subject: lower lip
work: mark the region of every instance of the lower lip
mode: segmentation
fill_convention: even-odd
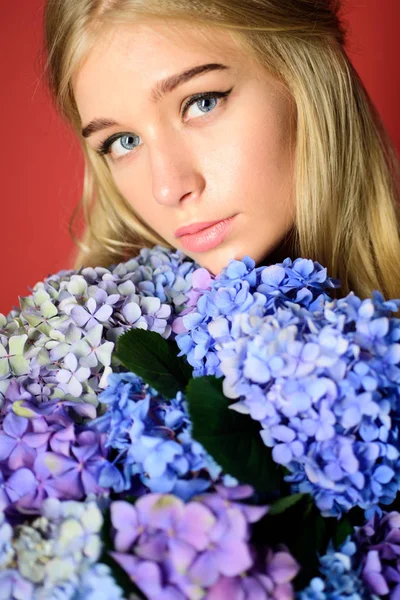
[[[231,229],[233,220],[236,215],[221,221],[194,234],[186,234],[178,238],[179,239],[183,247],[188,250],[195,252],[203,252],[211,249],[219,245],[229,233]]]

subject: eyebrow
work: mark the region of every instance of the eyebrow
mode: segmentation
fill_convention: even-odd
[[[229,69],[231,67],[218,63],[210,63],[197,66],[178,74],[173,75],[156,83],[154,87],[151,91],[150,98],[152,103],[157,103],[161,101],[165,95],[170,93],[175,90],[178,86],[182,85],[197,76],[199,76],[212,71]],[[119,125],[117,122],[111,119],[103,118],[96,118],[82,129],[82,137],[87,138],[95,133],[104,129]]]

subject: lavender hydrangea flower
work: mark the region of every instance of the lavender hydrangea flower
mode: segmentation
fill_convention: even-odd
[[[115,532],[113,558],[126,570],[133,580],[149,598],[185,598],[202,597],[223,577],[234,578],[251,569],[255,561],[254,551],[249,544],[250,531],[249,524],[258,520],[268,511],[267,507],[246,506],[243,510],[239,503],[217,494],[204,494],[187,503],[170,494],[146,494],[138,499],[134,506],[124,501],[116,501],[111,504],[111,517]]]
[[[137,475],[148,490],[155,492],[172,493],[186,500],[192,496],[209,488],[211,484],[219,479],[227,480],[221,469],[198,442],[191,437],[191,425],[185,399],[180,391],[175,398],[167,401],[140,378],[132,373],[114,373],[109,376],[107,388],[98,397],[107,407],[107,411],[90,425],[99,432],[107,432],[106,447],[114,449],[116,456],[114,462],[116,469],[105,465],[100,475],[99,484],[121,491],[131,489],[132,478]]]
[[[111,357],[118,336],[132,327],[138,327],[154,331],[167,338],[172,335],[171,321],[184,307],[186,292],[190,290],[192,270],[197,266],[180,251],[172,252],[162,246],[142,249],[138,257],[108,268],[83,268],[78,271],[61,271],[36,284],[30,296],[21,298],[19,310],[13,311],[7,317],[0,315],[0,401],[6,395],[10,382],[14,381],[31,394],[32,400],[40,403],[62,398],[68,401],[79,398],[97,407],[97,396],[106,384],[106,378],[112,370],[118,370],[120,363]]]
[[[16,569],[9,568],[0,572],[0,600],[34,600],[34,585],[30,582],[25,580]]]

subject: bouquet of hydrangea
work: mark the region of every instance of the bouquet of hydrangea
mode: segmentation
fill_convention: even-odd
[[[0,315],[0,600],[132,600],[140,598],[159,600],[279,600],[400,599],[400,320],[393,315],[400,309],[400,300],[385,300],[378,291],[363,301],[353,293],[333,300],[330,292],[341,285],[317,262],[301,258],[258,268],[250,257],[232,261],[215,277],[180,252],[156,246],[123,264],[61,272],[39,282],[8,316]]]

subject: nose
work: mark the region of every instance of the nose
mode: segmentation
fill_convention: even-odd
[[[168,206],[178,205],[183,202],[194,201],[200,197],[205,186],[204,178],[197,167],[193,154],[182,140],[182,133],[174,132],[169,127],[168,134],[158,136],[157,140],[149,151],[153,198],[158,204]]]

